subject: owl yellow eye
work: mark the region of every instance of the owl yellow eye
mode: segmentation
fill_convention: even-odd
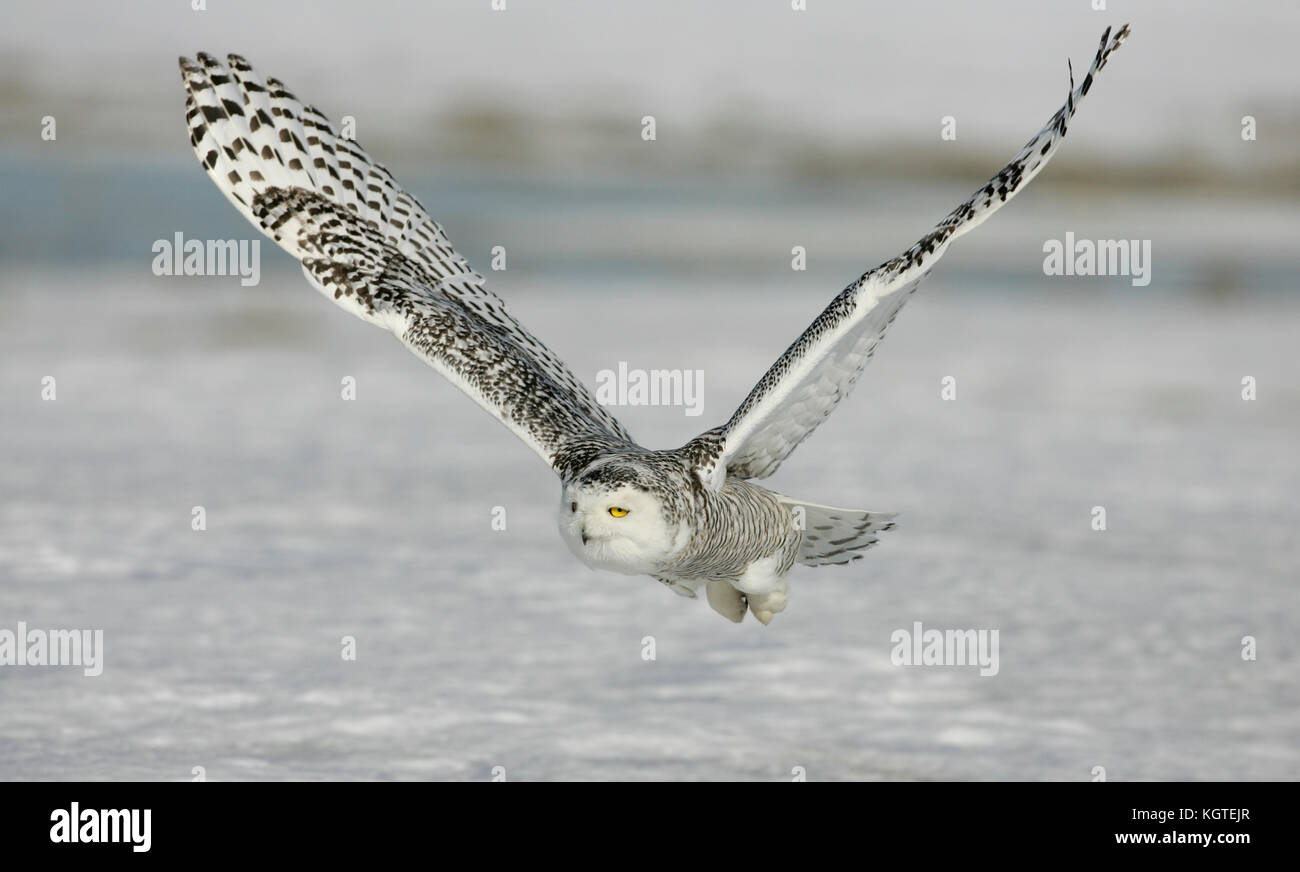
[[[609,508],[609,513],[611,516],[620,518],[629,514],[629,510],[625,508],[615,506]]]

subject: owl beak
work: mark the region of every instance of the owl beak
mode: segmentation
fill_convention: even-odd
[[[589,538],[585,531],[585,527],[583,527],[580,532],[581,539],[584,546],[587,544]]]

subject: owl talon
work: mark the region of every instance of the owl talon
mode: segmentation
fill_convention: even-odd
[[[749,609],[757,620],[765,625],[769,624],[776,613],[783,611],[787,604],[787,594],[784,585],[779,590],[763,594],[750,594],[747,599]]]
[[[743,620],[748,602],[745,596],[728,582],[724,581],[712,581],[707,584],[706,595],[710,606],[717,612],[729,620],[738,623]]]

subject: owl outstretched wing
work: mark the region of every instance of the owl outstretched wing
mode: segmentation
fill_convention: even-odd
[[[982,223],[1027,184],[1054,155],[1081,100],[1087,95],[1097,74],[1130,33],[1127,24],[1112,36],[1107,27],[1090,68],[1076,89],[1072,72],[1067,100],[1042,129],[991,179],[909,249],[861,276],[834,299],[765,374],[726,424],[698,436],[683,449],[700,480],[710,487],[719,488],[728,475],[740,478],[766,478],[830,413],[851,390],[901,308],[953,240]]]
[[[501,421],[565,478],[598,449],[632,442],[630,435],[560,360],[509,313],[504,303],[453,247],[439,223],[354,141],[341,137],[333,124],[314,107],[301,104],[276,78],[263,79],[244,58],[230,54],[225,63],[201,52],[196,61],[180,58],[191,144],[210,178],[241,214],[300,261],[308,281],[341,307],[365,321],[393,332],[404,345]]]

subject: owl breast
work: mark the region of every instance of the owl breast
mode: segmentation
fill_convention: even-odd
[[[795,562],[802,536],[790,511],[773,492],[742,479],[728,478],[719,491],[703,491],[694,537],[661,570],[660,575],[680,582],[719,581],[741,582],[758,587],[778,584]]]

